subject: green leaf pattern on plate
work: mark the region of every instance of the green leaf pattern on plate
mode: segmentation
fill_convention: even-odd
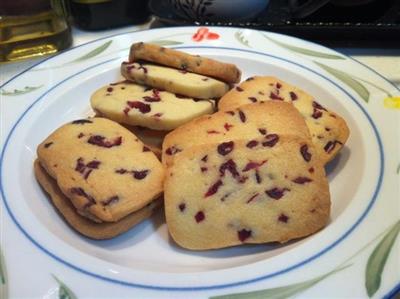
[[[400,172],[400,162],[397,167],[396,173],[399,174]]]
[[[86,60],[94,57],[102,53],[103,52],[111,45],[112,41],[112,40],[106,42],[100,46],[81,56],[71,62],[78,62]]]
[[[170,46],[179,45],[183,43],[183,42],[171,40],[164,40],[160,39],[162,40],[150,40],[149,43],[156,44],[160,46]]]
[[[59,286],[59,290],[58,295],[59,299],[77,299],[76,295],[61,281],[53,274],[53,278],[58,282]]]
[[[381,283],[381,278],[383,270],[390,252],[398,235],[400,231],[400,219],[393,227],[385,236],[379,243],[375,248],[368,260],[367,265],[365,276],[366,276],[365,286],[369,297],[373,296],[379,288]]]
[[[244,34],[243,30],[239,30],[237,31],[236,31],[234,35],[237,41],[238,41],[243,45],[247,47],[251,48],[251,46],[249,44],[248,38],[247,40]]]
[[[263,299],[268,298],[281,299],[290,297],[306,290],[310,288],[325,278],[335,273],[344,270],[352,265],[347,265],[342,267],[335,269],[327,273],[316,278],[299,283],[294,284],[286,286],[268,289],[263,290],[244,293],[231,294],[219,296],[212,297],[209,299]]]
[[[0,283],[1,285],[5,285],[6,284],[5,269],[3,253],[2,252],[0,248]]]
[[[369,91],[368,90],[365,86],[355,79],[350,75],[345,72],[342,71],[331,67],[326,65],[319,62],[314,61],[314,63],[347,85],[355,91],[364,101],[368,103],[370,95]]]
[[[13,91],[9,91],[5,90],[4,89],[0,90],[0,95],[3,96],[17,96],[25,94],[33,91],[42,87],[44,85],[39,85],[41,86],[26,86],[22,89],[14,89]]]
[[[287,44],[272,38],[264,34],[263,35],[264,37],[273,43],[294,52],[305,55],[315,57],[329,59],[334,59],[345,60],[346,58],[338,55],[325,53],[308,49],[300,47]]]

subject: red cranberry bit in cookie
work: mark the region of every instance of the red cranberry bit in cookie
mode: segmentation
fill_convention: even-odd
[[[228,161],[222,164],[221,165],[219,169],[220,175],[222,177],[224,177],[225,173],[226,170],[230,172],[233,175],[231,176],[235,178],[239,177],[239,174],[237,170],[237,166],[235,162],[231,159],[228,160]]]
[[[143,170],[141,171],[132,171],[133,177],[138,180],[142,180],[143,179],[148,175],[149,171],[150,170]]]
[[[279,89],[282,87],[282,84],[278,82],[276,84],[276,88]]]
[[[233,111],[226,111],[225,113],[230,115],[233,116],[235,115],[235,112]]]
[[[143,96],[143,100],[147,102],[157,102],[161,101],[161,98],[154,97],[150,96]]]
[[[208,155],[206,155],[202,157],[201,160],[201,161],[206,162],[207,162],[208,158]]]
[[[261,177],[258,171],[258,169],[256,169],[255,174],[256,181],[259,185],[262,181]]]
[[[300,152],[303,158],[306,162],[309,162],[311,159],[311,155],[312,157],[311,153],[308,152],[308,146],[309,145],[305,144],[300,147]]]
[[[263,161],[259,163],[251,161],[248,163],[247,164],[242,171],[245,172],[250,170],[259,168],[260,167],[268,161],[266,160]]]
[[[159,118],[164,114],[162,113],[157,113],[153,115],[153,117],[158,118]]]
[[[228,123],[225,123],[224,126],[225,130],[228,131],[229,131],[231,127],[232,127],[234,126]]]
[[[279,100],[284,101],[284,99],[280,96],[277,94],[273,92],[270,92],[270,98],[273,100]]]
[[[47,142],[49,143],[45,143],[44,146],[45,148],[49,148],[53,143],[54,142]]]
[[[118,169],[114,171],[119,174],[124,174],[128,172],[126,169],[120,168],[122,169]]]
[[[87,142],[90,144],[91,144],[107,148],[110,148],[114,146],[117,146],[121,145],[122,141],[122,136],[114,138],[114,140],[107,140],[104,136],[98,135],[91,135]]]
[[[295,92],[291,91],[290,90],[289,94],[292,101],[296,101],[298,98],[297,94]]]
[[[76,164],[75,171],[79,172],[79,173],[83,174],[84,179],[86,180],[89,176],[93,169],[97,169],[101,162],[96,160],[93,160],[86,164],[84,162],[83,157],[82,159],[81,157],[77,159]]]
[[[112,92],[113,90],[113,88],[112,87],[108,87],[107,90],[107,92]]]
[[[290,189],[284,188],[281,189],[276,187],[265,191],[268,196],[277,200],[281,198],[284,194],[285,191],[290,191]]]
[[[259,194],[260,193],[257,193],[255,194],[249,198],[246,202],[247,204],[253,201]]]
[[[251,102],[256,103],[257,102],[257,98],[252,96],[253,97],[248,97],[248,98]]]
[[[282,213],[281,213],[278,218],[278,221],[282,222],[287,223],[289,218],[288,216]]]
[[[312,116],[314,119],[318,119],[318,118],[322,117],[322,113],[321,111],[316,109],[315,107],[313,110]]]
[[[174,146],[172,146],[168,148],[165,151],[165,153],[168,155],[173,155],[177,153],[182,151],[182,150]]]
[[[198,223],[204,220],[205,219],[205,215],[203,211],[199,211],[199,213],[198,211],[194,217],[197,223]]]
[[[243,229],[237,232],[238,233],[238,237],[241,242],[243,242],[250,237],[251,237],[252,231],[250,230]]]
[[[93,123],[93,121],[86,119],[80,119],[78,120],[72,121],[71,124],[80,124],[82,125],[88,123]]]
[[[110,198],[106,200],[101,202],[101,203],[103,206],[107,206],[117,203],[119,201],[119,197],[117,196],[114,196],[110,197]]]
[[[324,147],[325,152],[330,153],[332,152],[336,145],[337,144],[338,144],[342,145],[343,143],[339,141],[335,140],[333,141],[331,141],[327,142],[327,143]]]
[[[221,180],[219,180],[211,186],[210,187],[205,194],[204,197],[208,197],[216,193],[217,193],[218,190],[223,184]]]
[[[250,148],[250,149],[258,145],[260,143],[256,140],[253,140],[249,141],[246,145],[246,147]]]
[[[309,173],[314,173],[314,169],[315,168],[311,167],[308,169]]]
[[[200,168],[201,172],[205,172],[209,169],[206,167],[202,167]]]
[[[85,134],[81,132],[80,132],[78,136],[77,136],[79,139],[85,136]]]
[[[96,203],[95,199],[86,193],[83,188],[79,187],[74,187],[70,189],[71,194],[73,194],[84,197],[85,198],[89,201],[87,202],[89,203],[85,204],[85,208],[86,208]]]
[[[179,209],[182,213],[186,208],[186,204],[184,203],[180,203],[178,206]]]
[[[234,142],[232,141],[228,141],[230,142],[225,142],[218,145],[217,150],[220,155],[224,156],[228,154],[232,151],[234,147]]]
[[[220,134],[220,132],[215,130],[208,130],[207,133],[210,134]]]
[[[307,177],[298,177],[292,180],[292,181],[297,184],[304,184],[309,182],[313,182],[311,181],[313,180]]]
[[[313,101],[312,106],[316,109],[327,111],[326,108],[325,108],[317,102],[315,101]]]
[[[242,88],[239,86],[237,86],[236,89],[238,92],[243,92],[243,88]]]
[[[144,114],[150,112],[151,110],[151,106],[148,104],[143,103],[139,101],[127,101],[129,108],[133,109],[133,108],[137,109],[142,113]]]
[[[263,147],[264,146],[273,147],[279,140],[279,136],[276,134],[269,134],[265,136],[266,141],[262,142]]]
[[[258,130],[262,135],[266,135],[267,134],[267,130],[263,128],[259,128]]]
[[[240,119],[243,123],[246,122],[246,116],[243,111],[239,110],[238,111]]]

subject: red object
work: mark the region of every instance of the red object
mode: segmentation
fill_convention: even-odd
[[[203,40],[203,39],[214,40],[219,39],[220,35],[214,32],[210,32],[208,28],[204,27],[202,27],[198,29],[194,35],[193,33],[192,40],[198,42],[199,42]]]

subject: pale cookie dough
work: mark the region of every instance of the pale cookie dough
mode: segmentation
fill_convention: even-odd
[[[302,90],[274,77],[251,77],[233,89],[220,99],[218,106],[219,110],[229,110],[240,107],[242,105],[272,100],[290,102],[303,116],[309,129],[318,154],[325,164],[333,159],[343,146],[349,137],[349,130],[345,121],[342,117],[319,104],[313,97]]]
[[[316,154],[311,141],[294,135],[277,135],[277,143],[265,146],[262,138],[256,139],[257,145],[249,146],[250,140],[234,140],[216,144],[208,144],[191,147],[176,157],[173,166],[167,169],[164,192],[166,219],[169,231],[174,240],[182,247],[195,250],[215,249],[247,243],[284,242],[312,234],[324,227],[329,220],[330,208],[329,188],[323,166]]]
[[[212,59],[190,54],[172,49],[161,47],[157,45],[140,42],[141,43],[136,43],[131,46],[129,58],[129,62],[131,62],[143,60],[191,72],[213,77],[228,83],[236,83],[240,82],[241,72],[235,65],[218,61]]]
[[[47,137],[38,147],[37,152],[40,163],[50,176],[54,178],[64,195],[70,199],[72,203],[80,214],[96,222],[115,222],[132,213],[139,210],[161,195],[163,189],[164,169],[155,155],[134,135],[126,129],[113,121],[102,118],[92,118],[74,121],[62,126]]]
[[[274,134],[289,134],[296,135],[305,139],[310,138],[310,134],[302,116],[299,113],[291,104],[283,102],[267,101],[269,102],[246,105],[239,108],[227,111],[221,111],[209,116],[203,116],[192,121],[174,130],[165,137],[163,144],[162,160],[164,165],[168,166],[172,164],[175,156],[192,146],[209,143],[217,143],[237,139],[254,139],[260,137],[264,138],[263,143],[274,142]]]
[[[128,215],[117,222],[108,222],[96,223],[78,214],[75,208],[70,201],[61,191],[56,182],[44,169],[37,159],[34,163],[34,167],[35,177],[44,190],[50,197],[51,202],[69,225],[78,232],[87,237],[98,240],[109,239],[117,236],[127,231],[140,222],[150,217],[163,203],[163,199],[156,199],[144,207]]]
[[[121,68],[122,75],[128,80],[144,85],[150,86],[159,89],[168,91],[172,93],[194,98],[202,99],[219,98],[229,91],[229,85],[221,81],[209,77],[167,67],[144,63],[132,62],[134,63],[122,63]]]
[[[117,122],[129,125],[140,126],[156,130],[168,131],[180,126],[199,116],[207,114],[211,114],[214,110],[215,101],[211,100],[201,100],[199,101],[173,94],[169,92],[152,89],[136,84],[129,82],[119,82],[121,83],[108,85],[99,89],[92,95],[90,100],[92,108],[101,115]]]

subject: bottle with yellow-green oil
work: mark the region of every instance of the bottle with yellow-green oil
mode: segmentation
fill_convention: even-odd
[[[67,19],[67,15],[64,0],[0,0],[0,63],[10,62],[52,54],[64,49],[70,46],[72,42],[71,31]]]

